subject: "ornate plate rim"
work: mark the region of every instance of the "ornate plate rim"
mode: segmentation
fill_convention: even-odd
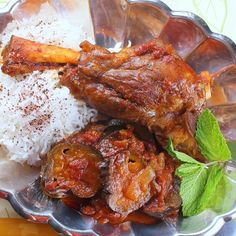
[[[52,212],[48,212],[48,214],[44,214],[36,213],[22,206],[15,195],[14,196],[15,191],[8,191],[0,188],[0,198],[8,200],[16,212],[21,216],[31,221],[39,223],[47,223],[53,227],[56,231],[65,235],[81,234],[92,235],[99,235],[92,230],[75,230],[68,227],[62,224],[53,216]],[[208,38],[213,38],[218,40],[228,47],[228,49],[232,51],[234,55],[234,60],[236,64],[236,45],[233,40],[226,36],[222,34],[216,33],[210,30],[209,26],[207,24],[202,18],[195,14],[191,12],[185,11],[175,11],[173,10],[160,0],[126,0],[129,4],[138,3],[146,3],[160,7],[162,9],[169,15],[176,18],[181,18],[188,19],[202,29]],[[216,234],[223,226],[227,222],[235,218],[236,218],[236,208],[227,213],[220,215],[216,216],[210,225],[204,229],[196,233],[192,234],[184,234],[176,233],[175,236],[182,235],[201,235],[205,234],[212,235]],[[21,3],[21,0],[10,0],[4,7],[0,8],[0,14],[4,14],[12,11],[17,5]]]

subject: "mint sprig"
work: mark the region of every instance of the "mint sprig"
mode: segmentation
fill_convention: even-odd
[[[221,161],[230,160],[231,158],[231,153],[229,149],[225,139],[222,133],[221,132],[219,125],[216,119],[209,109],[205,109],[201,114],[197,122],[196,139],[196,140],[203,155],[205,157],[210,161]]]
[[[173,144],[170,138],[168,141],[168,145],[167,152],[173,157],[183,162],[195,164],[202,164],[188,155],[182,152],[181,152],[174,150]]]
[[[210,163],[202,163],[196,160],[184,153],[174,150],[172,141],[169,139],[167,148],[167,152],[173,157],[181,161],[182,163],[176,170],[176,175],[181,178],[180,193],[182,200],[182,210],[183,216],[192,216],[197,214],[214,205],[214,195],[217,195],[217,190],[222,180],[226,178],[224,171],[224,162],[231,159],[231,153],[229,149],[216,119],[209,109],[204,110],[198,118],[197,124],[196,139],[202,154]]]
[[[193,171],[191,173],[187,172],[188,173],[181,174],[181,170],[177,171],[177,175],[182,179],[180,190],[180,194],[182,199],[183,205],[182,211],[184,216],[189,216],[197,214],[197,213],[199,198],[203,193],[204,191],[204,187],[206,184],[208,174],[207,170],[204,166],[200,165],[192,164],[195,166]]]
[[[224,171],[222,167],[218,165],[213,165],[207,170],[208,174],[207,182],[206,182],[204,191],[203,192],[200,199],[198,200],[198,204],[196,212],[196,214],[201,212],[208,208],[212,203],[211,201],[213,200],[213,201],[215,200],[211,198],[217,193],[217,188],[224,176]]]

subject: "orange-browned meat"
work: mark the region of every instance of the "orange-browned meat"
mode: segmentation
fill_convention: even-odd
[[[140,124],[149,128],[150,131],[155,133],[159,142],[165,147],[168,136],[172,138],[176,148],[197,157],[201,157],[194,137],[195,125],[195,120],[205,105],[206,99],[206,86],[209,81],[205,72],[205,77],[196,75],[194,71],[177,55],[171,46],[162,44],[156,40],[154,40],[142,45],[124,49],[118,53],[110,53],[107,49],[92,45],[87,42],[81,44],[82,51],[77,66],[73,67],[69,65],[64,68],[61,83],[69,87],[74,95],[78,98],[83,99],[91,106],[95,108],[102,113],[112,117]]]
[[[81,51],[77,52],[72,50],[48,45],[44,45],[20,38],[14,36],[7,47],[3,50],[3,71],[11,75],[37,70],[49,69],[67,64],[61,71],[61,83],[70,88],[75,97],[85,100],[89,105],[95,108],[100,112],[112,117],[130,122],[134,122],[147,127],[151,132],[155,133],[158,140],[164,147],[168,137],[172,138],[175,148],[196,157],[201,158],[194,136],[196,118],[205,105],[206,100],[206,96],[209,91],[210,77],[206,72],[199,76],[178,56],[170,45],[163,44],[156,39],[154,39],[141,45],[125,48],[117,53],[111,53],[107,49],[91,44],[86,41],[81,44]]]

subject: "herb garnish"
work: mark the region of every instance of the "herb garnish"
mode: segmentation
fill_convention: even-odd
[[[224,168],[225,162],[231,159],[231,153],[221,131],[218,123],[216,119],[209,109],[207,109],[202,112],[197,121],[196,140],[202,154],[210,163],[202,163],[196,160],[184,153],[174,150],[172,142],[169,138],[167,150],[170,155],[182,162],[182,163],[177,169],[175,174],[180,177],[181,181],[180,188],[180,193],[182,200],[182,208],[183,216],[192,216],[198,214],[213,205],[213,195],[217,195],[216,191],[218,186],[226,176],[225,177]]]

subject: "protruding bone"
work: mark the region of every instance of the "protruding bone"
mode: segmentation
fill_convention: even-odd
[[[80,52],[70,49],[57,46],[43,44],[32,41],[15,36],[12,36],[10,41],[8,45],[4,49],[2,52],[3,65],[2,70],[6,73],[11,75],[15,75],[19,74],[26,73],[36,70],[42,70],[48,68],[52,69],[57,68],[67,63],[72,64],[77,64],[78,60],[80,56]]]

